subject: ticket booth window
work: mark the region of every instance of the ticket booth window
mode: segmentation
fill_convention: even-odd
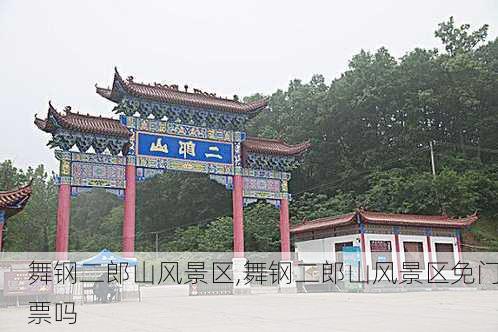
[[[372,269],[377,269],[377,267],[383,263],[391,263],[391,265],[393,261],[392,254],[392,248],[391,241],[384,241],[376,240],[374,241],[370,241],[370,246],[372,265]],[[385,269],[385,264],[384,267]]]
[[[403,248],[405,256],[405,262],[412,263],[417,263],[420,269],[423,269],[425,264],[424,259],[423,247],[423,243],[421,242],[411,242],[405,241],[407,242],[403,242]]]
[[[449,243],[435,243],[436,257],[438,269],[444,268],[442,269],[444,270],[450,270],[455,266],[454,251],[453,244]]]
[[[345,247],[349,247],[353,246],[353,242],[337,242],[339,243],[335,243],[335,256],[336,262],[343,262],[343,248]]]

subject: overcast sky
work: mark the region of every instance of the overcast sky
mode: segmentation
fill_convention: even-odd
[[[293,1],[205,1],[40,1],[0,0],[0,161],[11,158],[18,167],[34,166],[43,163],[50,169],[58,168],[53,153],[46,145],[50,136],[38,130],[33,123],[34,114],[45,117],[49,99],[60,111],[66,105],[71,105],[73,110],[97,115],[112,116],[112,104],[95,93],[94,85],[107,86],[111,84],[115,65],[124,77],[133,75],[136,81],[184,84],[223,96],[246,95],[258,92],[269,94],[280,88],[285,89],[290,79],[299,78],[306,81],[315,73],[323,74],[329,82],[346,69],[349,59],[362,49],[373,51],[383,45],[398,58],[415,47],[431,48],[440,46],[433,33],[438,23],[453,15],[458,23],[469,23],[475,27],[490,23],[490,38],[497,37],[498,17],[498,1]]]

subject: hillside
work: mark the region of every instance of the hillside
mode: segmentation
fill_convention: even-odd
[[[347,70],[338,78],[328,84],[322,75],[316,75],[307,83],[296,79],[290,82],[287,89],[274,92],[270,97],[270,109],[252,120],[247,130],[249,134],[272,138],[281,138],[293,144],[310,139],[312,146],[301,168],[293,172],[289,191],[294,194],[291,209],[292,222],[349,212],[360,206],[375,211],[463,216],[479,211],[482,219],[464,234],[466,249],[498,248],[498,40],[486,41],[487,25],[473,31],[467,26],[458,26],[451,19],[439,25],[434,35],[442,41],[443,50],[416,48],[396,60],[385,47],[372,52],[362,51],[352,57]],[[154,250],[157,232],[161,250],[231,250],[231,201],[229,192],[203,175],[168,173],[139,184],[137,191],[137,250]],[[32,251],[53,250],[57,196],[55,187],[41,165],[35,169],[19,170],[8,160],[0,164],[0,189],[11,189],[34,178],[34,194],[25,211],[9,221],[5,249],[12,251]],[[71,221],[71,250],[97,251],[105,247],[119,251],[121,241],[122,203],[118,198],[104,191],[96,190],[73,199]],[[251,205],[245,212],[246,250],[278,250],[278,211],[266,204]],[[429,142],[434,144],[436,174],[432,174],[430,159]]]

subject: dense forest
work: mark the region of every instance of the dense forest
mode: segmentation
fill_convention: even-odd
[[[488,26],[476,27],[458,25],[451,19],[438,25],[435,35],[442,43],[441,49],[413,49],[397,60],[385,47],[374,52],[362,51],[351,58],[348,70],[328,84],[322,75],[316,75],[308,82],[293,79],[286,90],[278,90],[270,96],[270,108],[252,120],[247,129],[250,135],[284,139],[292,144],[309,139],[313,145],[301,167],[293,172],[290,190],[293,195],[290,212],[293,223],[352,211],[359,207],[377,211],[463,216],[479,211],[481,220],[464,233],[465,249],[478,248],[498,249],[498,39],[488,41],[487,36]],[[229,251],[232,245],[231,194],[206,176],[171,172],[140,183],[137,187],[137,228],[136,251],[153,251],[158,240],[160,251]],[[25,211],[8,220],[5,235],[5,251],[39,251],[54,250],[57,188],[43,166],[20,170],[8,160],[0,163],[0,189],[7,190],[21,185],[33,178],[34,193]],[[123,201],[102,189],[73,197],[70,230],[70,250],[97,251],[103,248],[119,251],[121,246],[121,229],[123,217]],[[258,203],[246,208],[244,214],[246,251],[271,251],[279,249],[278,210],[268,204]],[[436,175],[431,172],[429,142],[434,146]]]

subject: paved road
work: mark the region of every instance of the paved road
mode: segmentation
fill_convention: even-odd
[[[76,325],[55,324],[42,326],[27,325],[29,307],[0,309],[0,331],[87,331],[91,332],[104,331],[108,332],[129,331],[303,331],[393,331],[397,330],[410,331],[453,331],[498,331],[498,291],[453,291],[437,292],[426,292],[385,294],[269,294],[238,296],[187,297],[161,297],[145,298],[143,302],[129,302],[114,304],[94,304],[77,306],[78,320]]]

